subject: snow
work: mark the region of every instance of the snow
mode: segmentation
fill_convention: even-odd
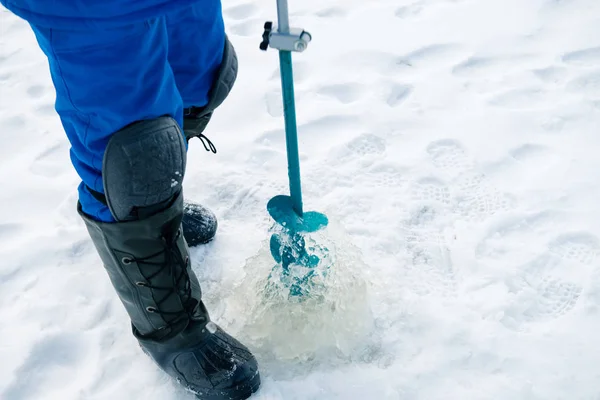
[[[264,340],[276,326],[273,320],[260,324],[242,310],[253,295],[243,283],[262,272],[255,261],[263,252],[271,222],[264,207],[272,196],[286,193],[285,151],[277,53],[258,51],[263,22],[276,16],[274,0],[232,1],[223,3],[228,32],[239,54],[241,70],[234,92],[216,114],[206,133],[220,150],[216,156],[206,152],[199,143],[192,142],[184,184],[186,196],[213,208],[221,222],[217,240],[191,252],[213,319],[252,346],[260,360],[263,384],[255,399],[465,399],[588,400],[600,398],[600,206],[600,157],[600,3],[596,0],[290,0],[291,24],[308,29],[314,37],[306,53],[294,56],[305,208],[322,212],[347,232],[340,249],[360,249],[357,274],[366,289],[340,297],[367,306],[369,313],[349,308],[359,318],[342,330],[328,326],[340,341],[338,347],[324,336],[317,336],[315,358],[296,362],[268,351],[268,340],[258,343],[244,327],[252,322]],[[75,209],[77,177],[70,164],[66,139],[53,108],[54,94],[46,63],[27,24],[2,9],[0,13],[0,294],[0,399],[192,399],[147,359],[131,336],[125,311],[117,299]],[[294,353],[303,342],[290,340],[286,351]],[[286,345],[285,338],[273,333],[273,345]]]

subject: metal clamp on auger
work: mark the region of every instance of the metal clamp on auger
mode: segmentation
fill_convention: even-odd
[[[288,32],[284,32],[280,29],[278,30],[276,26],[274,26],[273,22],[267,21],[264,26],[264,32],[262,36],[263,40],[260,45],[261,50],[266,51],[270,47],[282,51],[299,52],[303,52],[307,47],[312,38],[309,32],[298,28],[289,28]]]

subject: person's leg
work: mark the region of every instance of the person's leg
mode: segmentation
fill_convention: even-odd
[[[191,268],[189,249],[182,233],[184,210],[182,184],[185,172],[187,148],[182,128],[183,104],[167,59],[167,38],[165,18],[159,18],[142,24],[107,30],[82,32],[47,30],[34,27],[40,45],[50,61],[52,76],[57,92],[56,107],[72,145],[73,164],[83,180],[78,209],[114,287],[130,317],[133,333],[144,350],[162,369],[188,389],[205,398],[216,400],[245,399],[258,389],[260,377],[256,360],[248,349],[213,323],[202,301],[199,282]]]
[[[103,157],[108,142],[113,133],[136,121],[169,115],[182,124],[182,114],[183,104],[167,59],[168,52],[166,26],[162,18],[138,24],[100,31],[62,31],[33,27],[40,46],[48,58],[52,77],[57,93],[56,108],[71,144],[71,160],[82,181],[79,190],[80,200],[84,212],[97,220],[109,222],[114,220],[107,206],[94,197],[93,192],[104,194],[101,174]]]
[[[176,84],[183,99],[184,113],[184,121],[183,125],[186,138],[199,137],[207,150],[216,151],[214,145],[202,134],[210,119],[215,108],[222,103],[234,84],[237,74],[237,59],[232,44],[226,39],[220,0],[206,0],[185,9],[168,14],[166,18],[169,41],[169,53],[168,60],[174,73]],[[209,209],[199,204],[186,201],[183,228],[184,235],[189,245],[194,246],[208,242],[214,237],[218,226],[216,216]]]
[[[187,138],[198,137],[202,140],[206,140],[205,149],[216,152],[215,148],[202,133],[206,127],[215,109],[225,100],[232,88],[237,77],[238,61],[234,48],[226,36],[225,31],[220,0],[207,0],[167,16],[167,27],[169,39],[169,62],[174,73],[175,79],[183,100],[184,110],[184,131]]]
[[[79,198],[85,213],[100,221],[114,221],[113,217],[102,198],[104,194],[101,176],[103,155],[109,138],[116,131],[132,122],[167,114],[182,124],[182,101],[173,73],[167,60],[169,52],[165,17],[134,25],[99,31],[59,31],[33,27],[41,47],[49,59],[52,78],[57,92],[56,108],[72,146],[71,151],[72,163],[82,179],[79,189]],[[217,222],[213,212],[199,205],[186,204],[183,222],[185,238],[190,246],[206,243],[214,238],[217,228]]]
[[[169,44],[169,55],[168,60],[174,74],[177,86],[183,100],[184,108],[205,106],[208,102],[210,90],[217,76],[217,72],[222,62],[225,42],[225,32],[220,0],[207,0],[185,9],[166,16]]]

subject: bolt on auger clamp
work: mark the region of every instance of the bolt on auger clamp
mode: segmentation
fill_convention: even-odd
[[[260,45],[261,50],[265,51],[270,47],[282,51],[299,52],[303,52],[307,47],[312,38],[309,32],[302,29],[296,28],[290,28],[289,31],[284,33],[277,30],[273,22],[267,21],[264,26],[264,32],[262,36],[263,40]]]

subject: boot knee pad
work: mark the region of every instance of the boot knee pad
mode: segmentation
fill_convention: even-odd
[[[143,214],[148,216],[165,208],[168,204],[182,189],[182,184],[186,166],[187,151],[184,136],[177,122],[172,117],[160,117],[153,119],[136,122],[116,132],[109,141],[104,155],[102,176],[107,205],[116,221],[123,221],[141,219]]]

